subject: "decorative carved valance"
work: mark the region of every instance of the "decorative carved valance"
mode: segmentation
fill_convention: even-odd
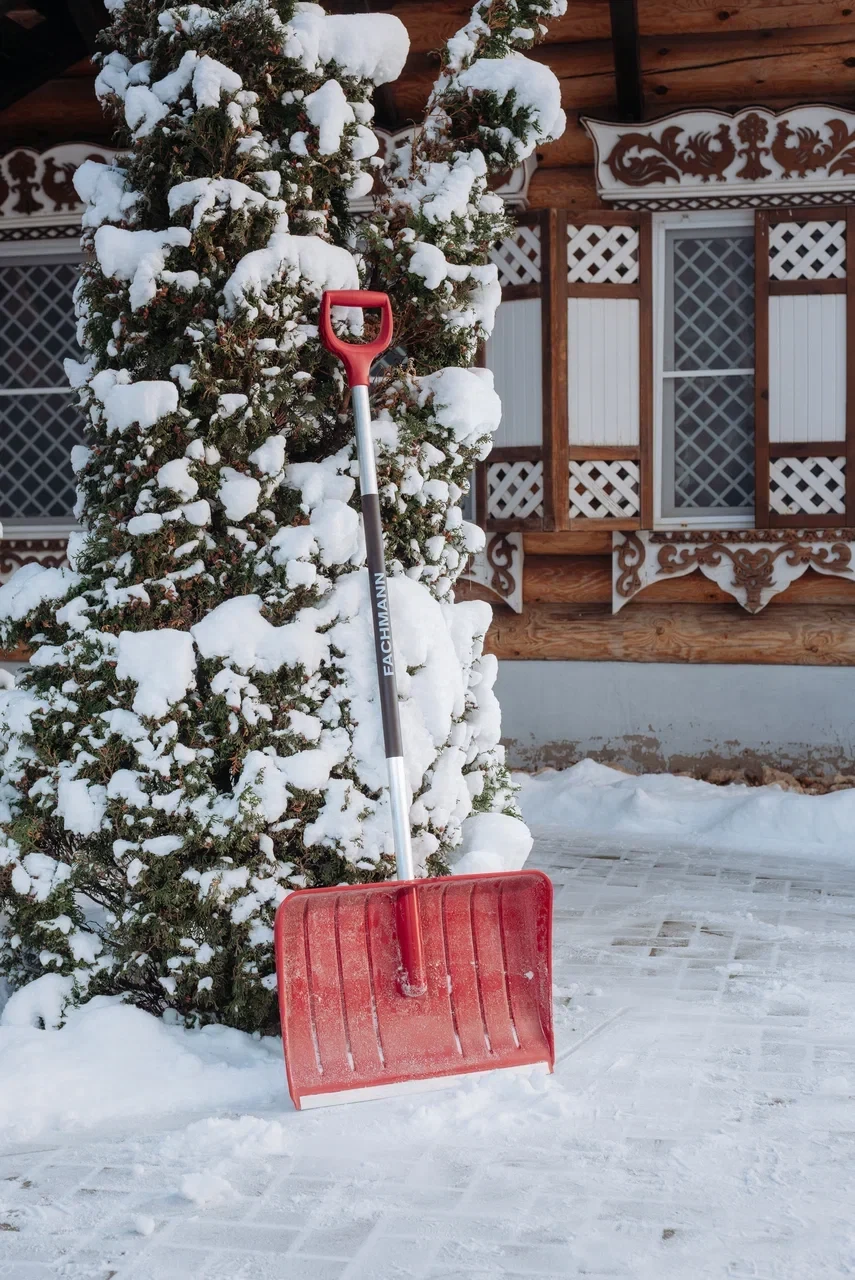
[[[653,583],[700,571],[751,613],[756,613],[809,569],[855,581],[855,529],[793,530],[686,531],[614,533],[613,538],[613,571],[612,606],[614,614],[644,588]]]
[[[587,119],[583,122],[594,142],[599,196],[622,206],[656,208],[753,207],[801,204],[855,203],[855,112],[831,106],[811,105],[774,112],[757,106],[733,114],[715,110],[684,110],[649,124],[619,124]]]
[[[486,589],[490,597],[500,603],[508,605],[514,612],[521,613],[523,606],[523,534],[518,532],[488,533],[484,550],[473,556],[462,576],[463,581],[472,583]]]
[[[0,585],[4,584],[18,569],[28,564],[37,563],[49,568],[67,566],[67,535],[52,538],[30,537],[17,538],[13,537],[0,539]]]
[[[491,184],[495,193],[500,196],[509,207],[524,209],[528,206],[527,193],[531,178],[537,164],[536,159],[532,154],[510,172]],[[381,128],[374,129],[380,145],[377,155],[385,167],[400,150],[411,145],[418,131],[418,126],[409,126],[394,132],[390,132]],[[383,191],[383,169],[379,166],[373,194],[350,201],[352,209],[357,212],[368,212],[373,206],[374,197]]]
[[[510,532],[488,535],[484,550],[473,557],[461,579],[484,587],[496,602],[509,605],[516,613],[522,612],[523,560],[523,534]],[[38,563],[48,567],[59,567],[67,564],[67,534],[54,537],[14,537],[0,538],[0,585],[6,582],[18,569],[27,564]]]
[[[86,158],[107,162],[117,153],[113,150],[84,143],[60,144],[40,154],[27,148],[20,148],[0,157],[0,239],[7,241],[38,239],[59,239],[79,236],[82,207],[72,182],[74,171]]]
[[[84,143],[70,143],[53,147],[41,154],[28,148],[19,148],[0,157],[0,242],[74,238],[79,236],[82,207],[72,182],[75,169],[87,158],[108,162],[119,153],[114,150]],[[526,208],[529,183],[536,164],[534,157],[530,157],[494,188],[510,207]],[[412,127],[393,133],[377,129],[380,148],[378,154],[385,164],[395,152],[412,141],[416,129]],[[373,194],[351,201],[354,212],[368,212],[373,206]],[[375,194],[382,190],[382,168],[375,186]]]

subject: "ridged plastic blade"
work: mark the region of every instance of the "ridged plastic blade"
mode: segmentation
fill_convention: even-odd
[[[331,1101],[344,1092],[538,1063],[553,1066],[551,954],[552,885],[543,872],[526,870],[294,892],[285,899],[277,911],[275,944],[281,1018],[289,1089],[296,1107]],[[401,955],[396,922],[396,896],[411,886],[417,892],[427,976],[427,993],[417,997],[403,995]]]

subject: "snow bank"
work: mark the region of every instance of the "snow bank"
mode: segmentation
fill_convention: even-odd
[[[522,868],[532,848],[533,837],[524,822],[512,816],[500,813],[482,813],[469,816],[462,825],[463,839],[452,865],[452,874],[491,872],[517,870]]]
[[[739,851],[771,847],[783,853],[834,852],[850,855],[855,851],[855,789],[818,796],[807,796],[785,791],[774,785],[754,788],[740,785],[719,786],[667,774],[629,776],[588,759],[564,771],[547,770],[535,775],[516,775],[521,787],[520,802],[525,820],[534,826],[560,826],[569,832],[628,837],[661,837],[669,842],[700,844],[715,849]]]
[[[31,1024],[37,1016],[48,1022],[58,1016],[64,997],[63,979],[48,974],[11,996],[0,1018],[0,1141],[29,1142],[40,1135],[134,1121],[149,1125],[153,1118],[176,1113],[251,1107],[283,1100],[284,1074],[279,1041],[260,1042],[221,1026],[192,1032],[171,1026],[140,1010],[100,996],[70,1014],[63,1030],[42,1030]]]

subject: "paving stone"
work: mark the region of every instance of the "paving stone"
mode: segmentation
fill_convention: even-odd
[[[199,1221],[195,1220],[181,1224],[181,1243],[186,1246],[206,1248],[222,1248],[260,1252],[285,1253],[293,1246],[299,1234],[298,1230],[254,1222],[250,1224],[233,1222]]]
[[[839,863],[754,853],[720,855],[682,845],[586,839],[571,847],[562,833],[542,833],[534,856],[556,879],[555,979],[558,1062],[554,1128],[529,1130],[524,1096],[516,1096],[517,1114],[491,1115],[462,1114],[472,1140],[453,1145],[447,1130],[415,1123],[404,1151],[393,1151],[383,1136],[383,1110],[370,1111],[361,1141],[319,1146],[307,1119],[289,1156],[244,1161],[230,1178],[237,1197],[202,1209],[176,1195],[181,1172],[146,1166],[148,1136],[23,1148],[0,1155],[0,1280],[101,1280],[113,1269],[117,1280],[514,1280],[749,1280],[843,1280],[852,1267],[851,1205],[855,1200],[855,871]],[[150,1237],[132,1229],[139,1213],[156,1221]],[[811,1139],[795,1145],[792,1133],[807,1125]]]

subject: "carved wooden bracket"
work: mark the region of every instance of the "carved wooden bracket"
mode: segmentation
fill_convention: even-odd
[[[715,110],[685,110],[646,125],[620,124],[589,119],[583,122],[595,145],[598,190],[601,198],[631,207],[686,208],[855,203],[855,112],[831,106],[807,105],[776,112],[757,107],[731,113]]]
[[[473,556],[462,576],[463,580],[485,588],[490,596],[499,602],[508,605],[515,613],[521,613],[523,606],[523,569],[524,557],[522,533],[516,532],[488,533],[484,550]]]
[[[815,530],[775,530],[636,532],[613,534],[613,567],[612,612],[617,613],[633,596],[654,582],[689,574],[697,570],[729,594],[750,613],[759,613],[768,602],[811,568],[821,573],[855,580],[855,529],[828,529],[819,533]]]

